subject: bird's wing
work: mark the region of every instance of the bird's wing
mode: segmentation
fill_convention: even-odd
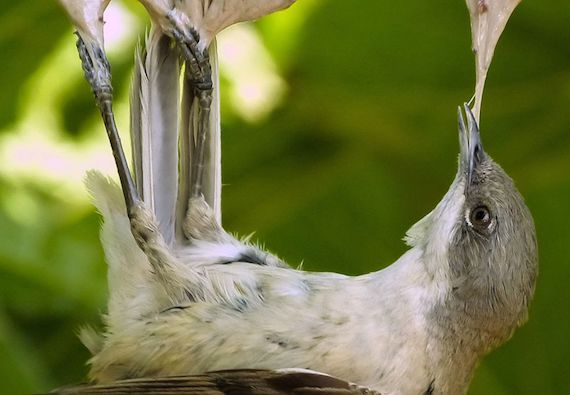
[[[158,29],[152,29],[147,39],[145,47],[137,51],[131,96],[131,133],[135,179],[139,193],[147,206],[155,214],[160,231],[167,243],[171,243],[174,237],[174,227],[178,177],[178,137],[179,77],[180,67],[178,54],[171,44],[171,40]]]
[[[226,394],[261,395],[283,395],[287,394],[320,395],[347,395],[354,394],[381,395],[376,392],[367,388],[360,387],[334,377],[316,372],[290,369],[272,371],[266,370],[233,370],[213,372],[199,375],[141,379],[122,380],[111,384],[101,385],[89,385],[65,388],[51,392],[62,395],[91,394],[180,394],[222,395]]]

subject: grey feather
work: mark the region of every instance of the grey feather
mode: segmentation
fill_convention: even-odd
[[[144,49],[137,51],[131,101],[131,133],[135,179],[140,194],[148,208],[154,212],[161,232],[167,243],[172,243],[174,236],[174,223],[178,178],[178,154],[179,73],[180,67],[177,51],[171,44],[171,39],[157,29],[153,29],[149,35]]]

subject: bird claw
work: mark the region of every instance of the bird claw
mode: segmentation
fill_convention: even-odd
[[[201,50],[199,47],[199,33],[193,28],[185,29],[179,26],[172,20],[173,25],[172,30],[172,35],[181,51],[182,55],[186,62],[187,69],[186,70],[189,77],[192,81],[196,91],[211,92],[213,87],[212,78],[212,73],[207,49]]]

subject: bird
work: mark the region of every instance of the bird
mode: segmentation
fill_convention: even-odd
[[[211,371],[243,368],[256,369],[304,368],[331,374],[387,394],[464,394],[478,361],[491,350],[506,341],[527,318],[537,275],[536,236],[532,216],[510,177],[483,149],[480,131],[468,105],[458,115],[460,149],[457,175],[436,208],[407,231],[406,242],[411,248],[386,269],[354,277],[333,273],[313,273],[291,268],[280,258],[226,232],[204,197],[179,196],[177,189],[157,190],[167,176],[184,183],[176,172],[148,181],[151,189],[170,200],[170,212],[150,209],[143,204],[128,212],[121,197],[121,188],[99,173],[90,173],[86,182],[104,219],[102,240],[109,268],[109,303],[103,335],[85,329],[81,337],[92,353],[90,379],[102,384],[128,378],[195,374]],[[152,75],[163,61],[158,59],[148,62],[148,57],[161,52],[152,46],[168,45],[166,41],[151,38],[146,53],[137,64],[135,75]],[[134,94],[133,117],[143,119],[151,112],[162,110]],[[176,211],[176,201],[189,199],[186,212]],[[176,152],[155,152],[154,161],[166,154],[177,157]],[[144,90],[136,76],[134,90]],[[163,237],[165,223],[173,237]]]
[[[136,57],[131,104],[134,179],[129,180],[130,172],[126,161],[117,161],[121,186],[97,172],[90,172],[85,182],[104,221],[101,238],[108,266],[109,300],[102,334],[86,326],[79,334],[91,353],[89,380],[103,386],[122,380],[201,374],[205,372],[240,369],[271,370],[300,368],[336,376],[384,394],[465,394],[479,359],[511,337],[515,329],[527,320],[538,272],[536,233],[531,213],[509,175],[484,151],[478,124],[468,104],[458,110],[459,156],[457,173],[447,193],[431,212],[410,228],[405,238],[410,249],[385,269],[358,276],[303,271],[289,266],[284,260],[252,243],[228,233],[222,226],[219,136],[207,135],[219,132],[208,111],[177,102],[179,74],[179,49],[186,64],[202,64],[197,68],[188,67],[183,73],[194,101],[196,80],[215,95],[209,58],[199,46],[199,31],[186,29],[197,49],[188,50],[161,28],[154,28]],[[125,157],[120,145],[111,144],[115,158]],[[202,146],[196,142],[177,148],[199,135],[204,138]],[[104,122],[110,136],[114,132],[112,123]],[[108,112],[101,111],[105,120],[111,119]],[[180,118],[182,126],[173,127]]]

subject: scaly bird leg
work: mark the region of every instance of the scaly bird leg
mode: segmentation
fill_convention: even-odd
[[[117,168],[126,205],[129,217],[135,206],[140,205],[142,201],[138,193],[129,169],[117,128],[112,107],[113,95],[112,89],[110,65],[103,49],[97,45],[87,45],[80,35],[78,33],[77,48],[86,79],[91,87],[102,116],[110,143]]]
[[[212,78],[212,72],[207,49],[201,50],[198,46],[199,39],[198,34],[195,30],[191,29],[186,30],[178,26],[172,18],[171,20],[173,27],[172,34],[180,49],[186,65],[186,72],[194,87],[194,96],[197,98],[199,115],[199,121],[197,134],[195,140],[195,145],[192,153],[191,174],[190,198],[202,198],[206,139],[209,127],[213,85]]]

